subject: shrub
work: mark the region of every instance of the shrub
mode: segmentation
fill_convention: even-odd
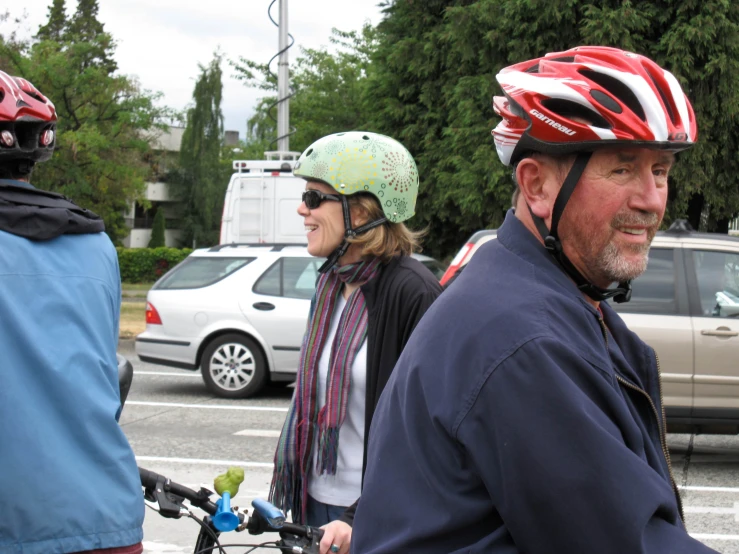
[[[154,217],[151,237],[147,248],[156,248],[165,246],[165,217],[162,209],[158,208]]]
[[[186,258],[193,250],[186,248],[181,249],[164,247],[152,248],[127,248],[117,247],[121,278],[122,282],[134,283],[155,282],[170,269]]]

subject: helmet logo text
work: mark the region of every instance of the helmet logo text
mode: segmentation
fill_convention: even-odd
[[[561,124],[542,114],[535,109],[529,111],[533,116],[549,125],[554,128],[570,136],[575,135],[577,132]]]

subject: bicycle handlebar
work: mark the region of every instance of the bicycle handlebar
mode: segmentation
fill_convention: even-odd
[[[211,516],[215,515],[217,508],[216,504],[209,500],[209,492],[202,489],[197,492],[184,486],[174,482],[167,478],[161,475],[143,468],[139,467],[139,472],[142,485],[145,489],[152,490],[156,500],[160,505],[160,509],[164,510],[163,516],[168,517],[175,517],[173,508],[170,504],[177,504],[165,495],[170,493],[186,499],[194,506],[200,508]],[[179,514],[179,506],[177,506],[177,514]],[[164,500],[165,505],[161,506]]]
[[[210,500],[211,491],[203,488],[198,491],[193,490],[152,471],[139,467],[139,472],[142,485],[152,496],[159,505],[160,514],[165,517],[178,518],[181,514],[181,499],[186,499],[192,505],[201,509],[213,517],[217,512],[218,506]],[[309,544],[304,546],[314,546],[317,553],[317,547],[323,535],[323,530],[294,523],[284,522],[278,527],[270,525],[266,518],[260,514],[254,516],[238,513],[241,524],[237,530],[247,530],[251,534],[260,534],[266,532],[278,532],[285,540],[285,535],[293,535],[307,540]]]

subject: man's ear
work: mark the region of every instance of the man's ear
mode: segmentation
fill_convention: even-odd
[[[546,161],[531,157],[522,159],[516,166],[516,179],[519,184],[521,195],[536,216],[546,221],[550,218],[558,189],[556,179],[556,172],[554,166]]]

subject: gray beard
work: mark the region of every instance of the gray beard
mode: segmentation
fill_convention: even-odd
[[[637,253],[642,255],[637,261],[630,262],[620,255],[618,248],[610,241],[599,254],[596,259],[596,266],[603,277],[613,282],[631,281],[642,274],[646,270],[648,262],[648,255],[651,243],[651,239],[647,244],[632,249],[632,253]]]

